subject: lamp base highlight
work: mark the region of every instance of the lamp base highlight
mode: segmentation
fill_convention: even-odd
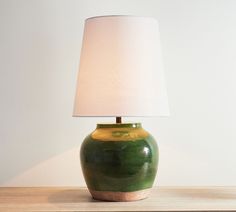
[[[109,201],[115,201],[119,202],[134,201],[141,200],[147,198],[150,192],[150,189],[144,189],[142,190],[130,192],[119,192],[105,191],[101,191],[89,190],[89,191],[94,199],[98,200]]]

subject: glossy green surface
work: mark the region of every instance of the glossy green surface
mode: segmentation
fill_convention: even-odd
[[[86,137],[82,145],[80,154],[81,158],[81,164],[86,182],[89,189],[100,191],[136,191],[152,187],[156,175],[158,159],[158,147],[153,137],[142,129],[141,125],[134,125],[122,127],[117,125],[111,127],[107,127],[97,125],[99,126],[93,133]],[[101,127],[103,131],[98,131]],[[107,133],[107,137],[102,134]]]

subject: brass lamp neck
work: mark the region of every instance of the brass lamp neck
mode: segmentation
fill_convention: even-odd
[[[122,117],[116,117],[116,121],[117,125],[118,123],[122,123]]]

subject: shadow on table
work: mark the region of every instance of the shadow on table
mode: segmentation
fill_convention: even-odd
[[[236,194],[235,189],[231,189],[229,186],[228,190],[226,186],[226,188],[219,188],[221,187],[215,188],[197,188],[197,187],[194,189],[178,189],[178,191],[176,191],[176,195],[185,197],[203,199],[236,199]],[[175,191],[171,191],[171,193],[175,193]]]
[[[53,203],[76,203],[81,202],[79,203],[86,202],[97,202],[97,201],[93,199],[88,191],[84,189],[85,190],[77,189],[66,189],[62,191],[55,192],[48,197],[48,202]]]

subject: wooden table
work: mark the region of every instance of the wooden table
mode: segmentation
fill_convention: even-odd
[[[88,192],[85,188],[67,187],[42,187],[38,188],[32,187],[22,188],[0,187],[0,212],[15,211],[98,211],[158,211],[236,211],[236,187],[160,187],[154,188],[149,198],[144,200],[133,202],[102,202],[93,200]]]

